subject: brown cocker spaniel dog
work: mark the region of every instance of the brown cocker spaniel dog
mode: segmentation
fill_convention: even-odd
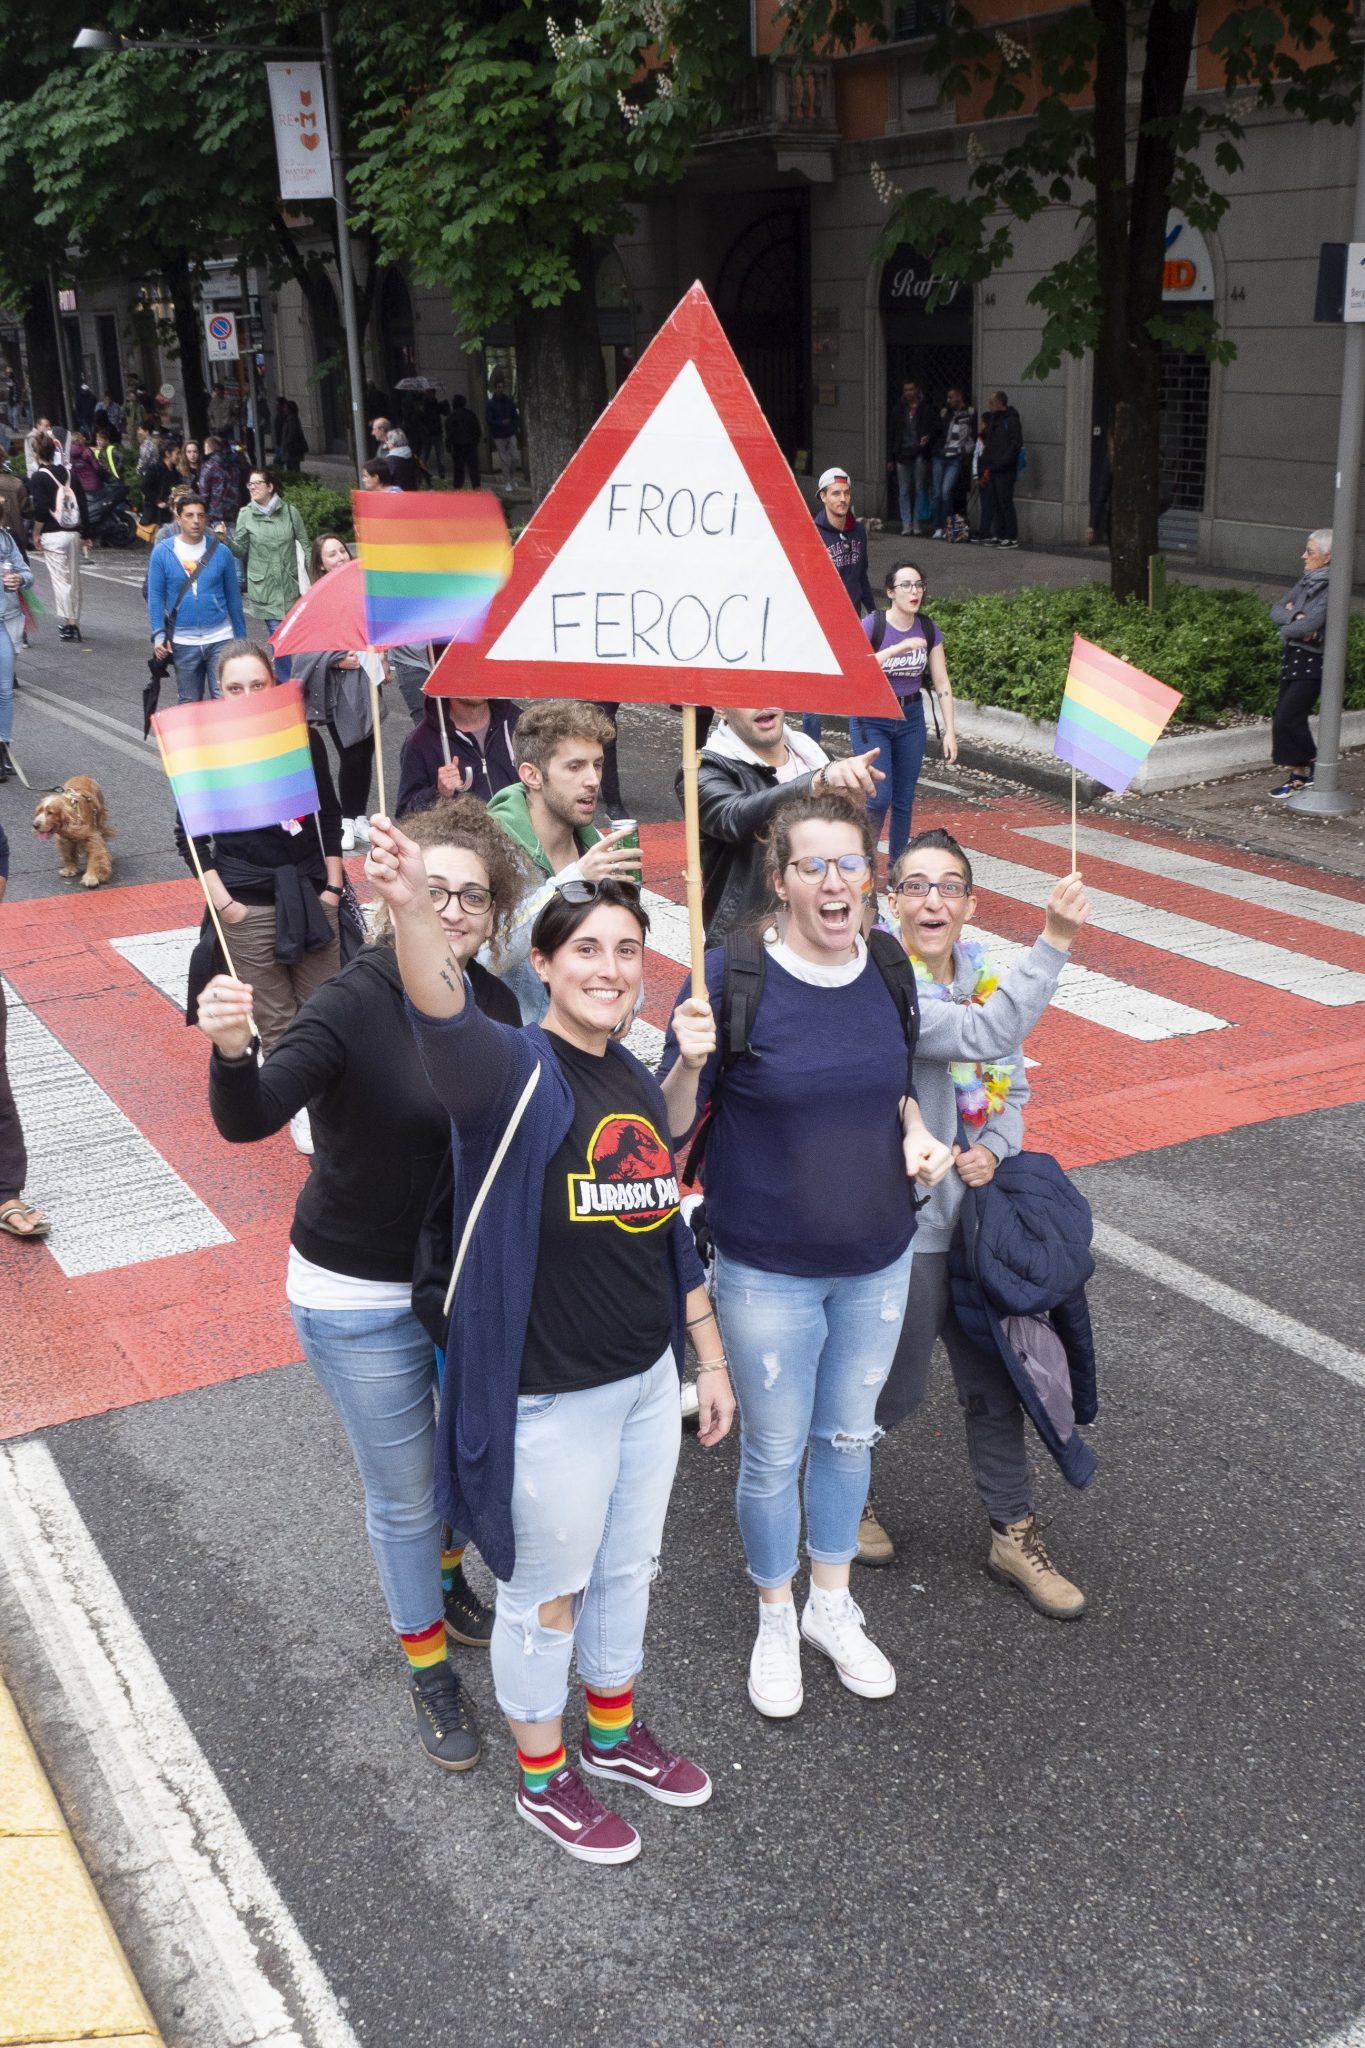
[[[83,887],[94,888],[112,878],[112,863],[106,842],[115,835],[108,824],[104,796],[98,784],[88,776],[73,776],[60,790],[42,798],[36,809],[32,829],[40,839],[56,838],[60,859],[59,874],[65,877],[76,877],[84,860]]]

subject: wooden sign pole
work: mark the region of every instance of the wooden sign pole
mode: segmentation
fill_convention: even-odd
[[[702,893],[698,783],[698,752],[696,742],[696,708],[688,702],[682,706],[682,755],[686,866],[686,882],[693,997],[706,997],[704,961],[705,944]]]

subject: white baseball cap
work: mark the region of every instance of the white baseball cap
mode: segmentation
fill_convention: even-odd
[[[836,466],[828,468],[820,475],[817,488],[820,493],[836,482],[850,482],[851,480],[847,471],[841,467]]]

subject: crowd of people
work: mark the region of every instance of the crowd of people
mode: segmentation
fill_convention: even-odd
[[[916,536],[1013,548],[1020,546],[1014,500],[1018,477],[1027,464],[1022,422],[1004,390],[993,391],[980,417],[959,385],[948,386],[941,406],[934,406],[914,379],[905,380],[889,419],[887,474],[894,489],[903,537]]]
[[[320,812],[311,821],[203,842],[198,857],[233,960],[206,924],[186,1013],[210,1039],[209,1108],[224,1138],[245,1144],[306,1123],[313,1155],[291,1233],[284,1287],[302,1351],[344,1427],[364,1492],[367,1531],[423,1750],[443,1769],[473,1768],[484,1745],[458,1659],[485,1650],[516,1752],[515,1813],[573,1857],[601,1864],[629,1862],[642,1846],[609,1781],[679,1807],[709,1799],[707,1771],[667,1742],[667,1701],[640,1713],[646,1619],[681,1442],[684,1367],[703,1449],[739,1427],[738,1534],[758,1608],[746,1692],[769,1719],[800,1712],[803,1646],[828,1658],[841,1685],[869,1700],[893,1693],[897,1674],[853,1594],[854,1563],[885,1563],[892,1544],[871,1497],[873,1444],[922,1402],[934,1338],[943,1334],[967,1422],[969,1457],[988,1519],[988,1567],[1047,1616],[1072,1619],[1085,1597],[1046,1557],[1033,1516],[1020,1397],[1003,1366],[955,1324],[943,1269],[959,1201],[1022,1144],[1023,1040],[1044,1009],[1087,909],[1077,876],[1057,885],[1040,939],[1022,963],[998,977],[961,930],[975,908],[969,856],[941,831],[913,838],[890,868],[891,922],[879,916],[873,753],[832,764],[770,707],[729,711],[715,729],[717,763],[763,748],[800,765],[733,799],[724,837],[708,828],[704,848],[711,937],[705,998],[680,991],[656,1076],[624,1044],[643,1002],[648,921],[636,835],[595,824],[612,725],[592,703],[458,704],[443,747],[434,720],[418,726],[403,820],[369,817],[365,873],[379,908],[371,930],[347,943],[340,925],[341,815],[321,734],[328,726],[347,772],[345,656],[308,665]],[[229,640],[217,663],[223,694],[269,690],[276,674],[263,651]],[[463,1569],[471,1542],[495,1577],[496,1598],[485,1603]],[[585,1706],[571,1756],[565,1717],[575,1663]],[[683,1187],[701,1179],[705,1219],[684,1220]],[[799,1614],[793,1595],[803,1539],[811,1583]],[[751,979],[742,1023],[729,987],[742,968]],[[314,556],[319,574],[346,558],[328,542]]]

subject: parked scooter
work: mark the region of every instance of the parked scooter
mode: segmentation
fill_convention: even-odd
[[[127,548],[136,538],[136,518],[130,504],[127,486],[119,480],[111,478],[96,490],[87,494],[88,525],[92,539],[104,547]]]

